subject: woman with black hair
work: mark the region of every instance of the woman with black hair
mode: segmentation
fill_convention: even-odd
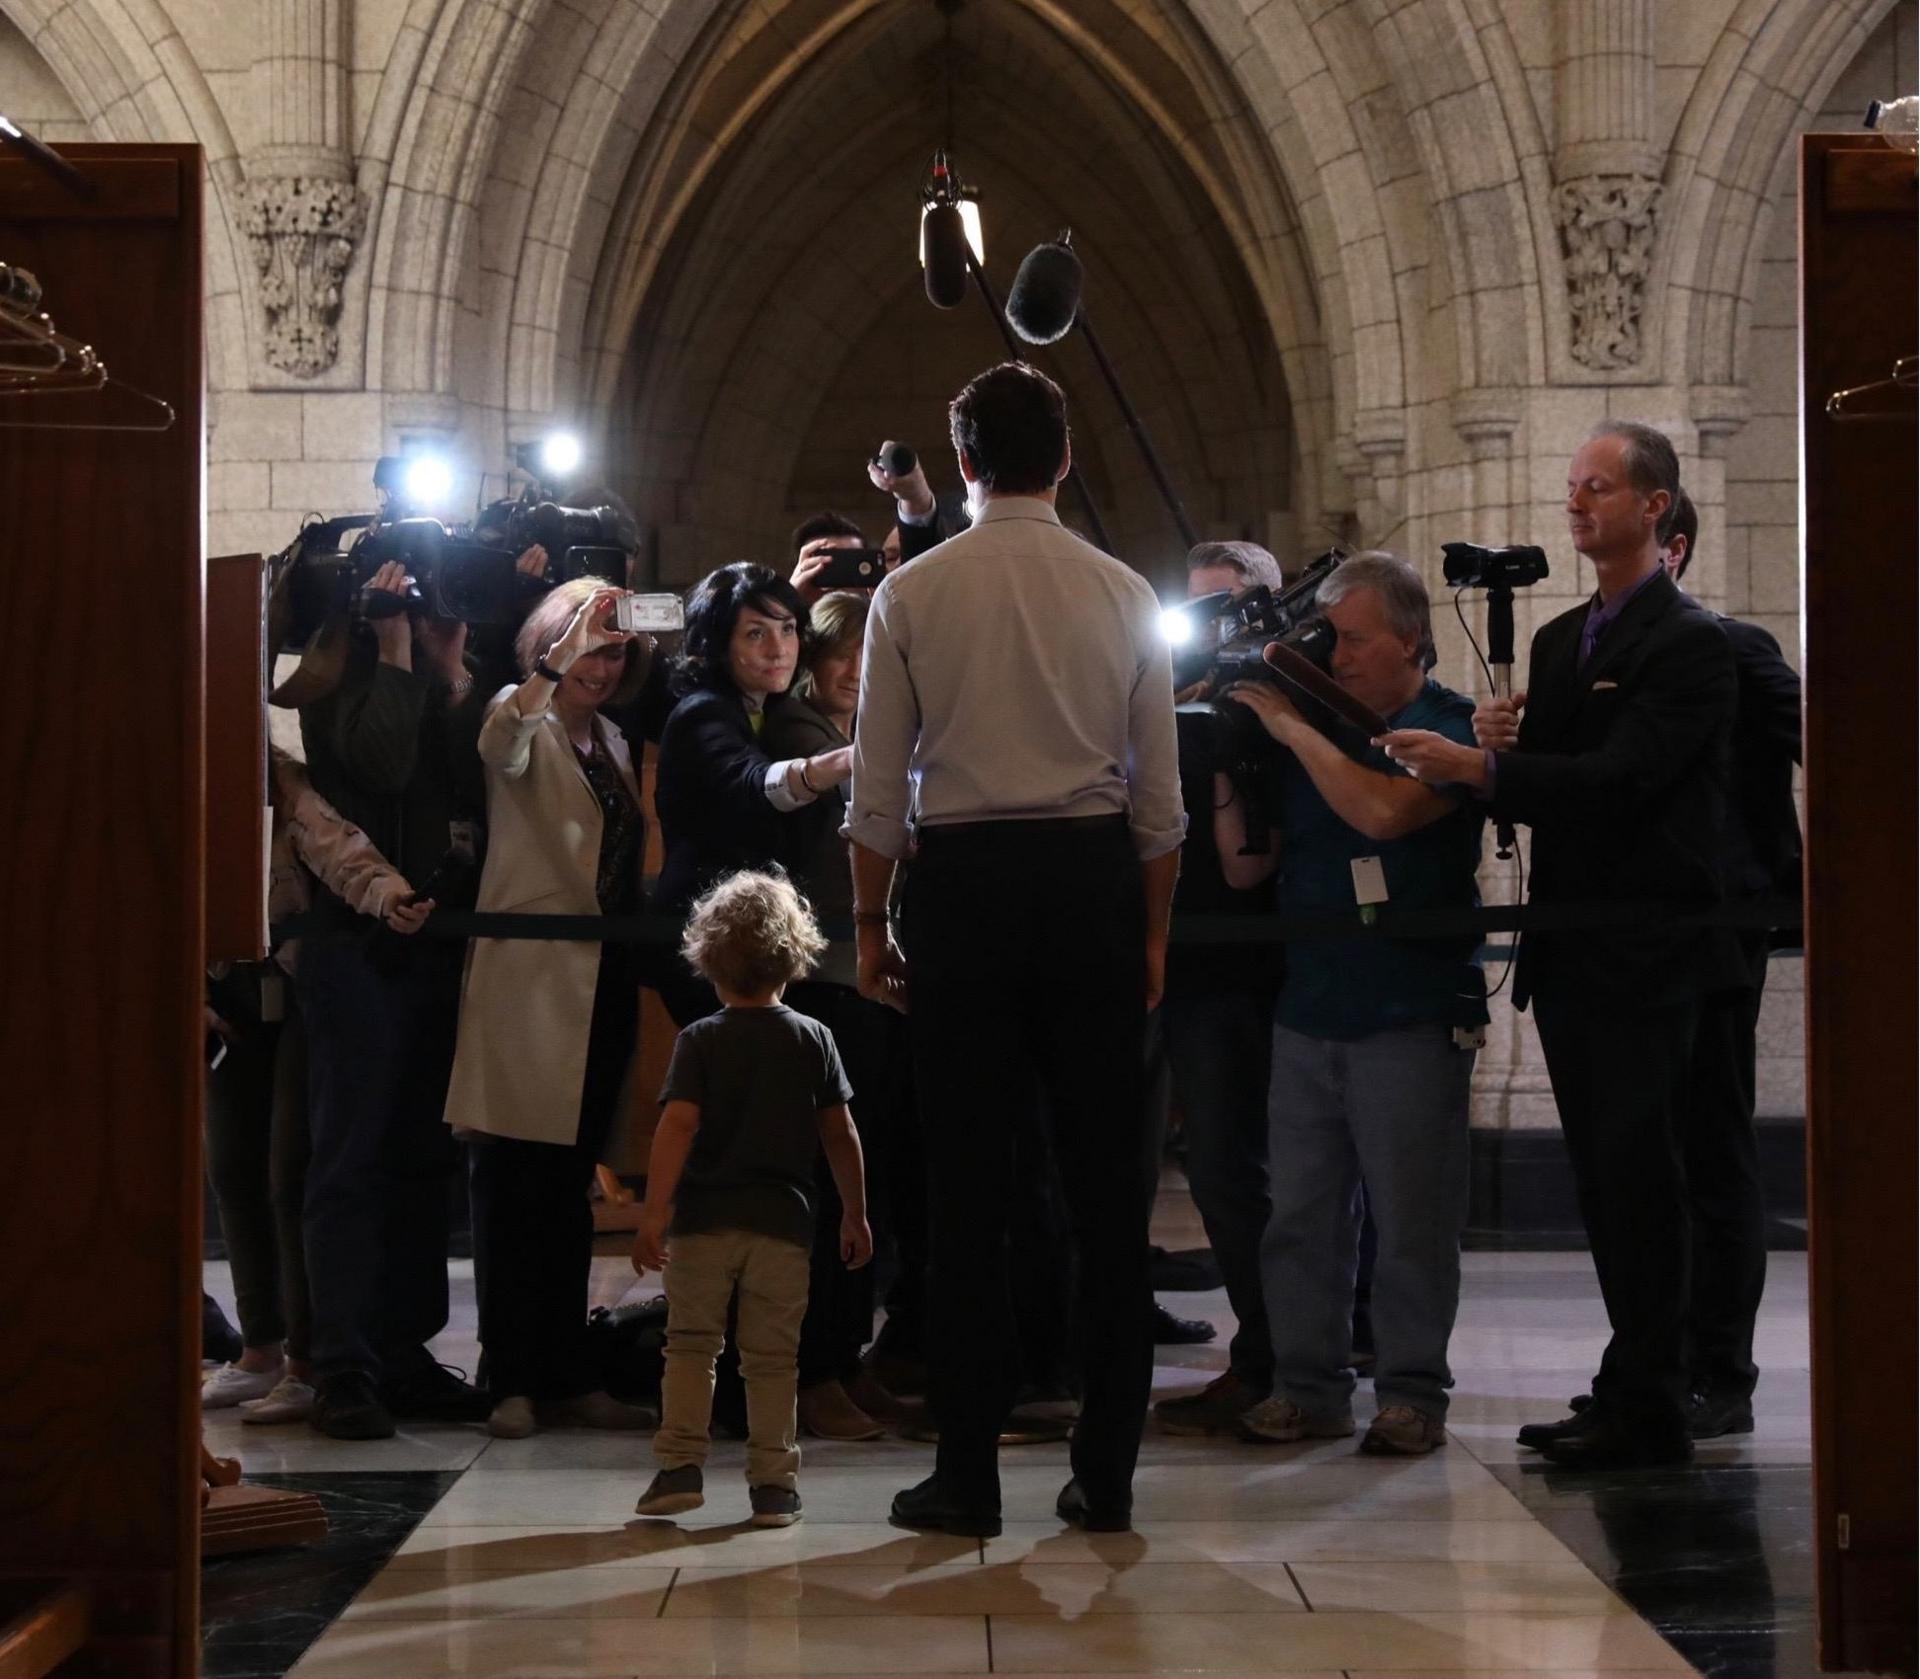
[[[777,705],[794,678],[808,631],[808,610],[788,582],[766,567],[739,562],[716,570],[696,587],[688,604],[677,688],[681,696],[661,735],[655,797],[665,851],[655,904],[662,913],[682,912],[717,879],[736,870],[787,864],[794,841],[781,817],[811,803],[851,774],[851,749],[842,747],[809,757],[774,760],[759,741],[770,705]],[[709,986],[677,962],[661,978],[661,997],[678,1026],[712,1012],[718,1005]]]

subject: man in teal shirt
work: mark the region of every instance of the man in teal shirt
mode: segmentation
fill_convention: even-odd
[[[1294,940],[1276,1007],[1269,1119],[1272,1214],[1262,1245],[1262,1272],[1275,1350],[1275,1391],[1241,1420],[1248,1438],[1286,1442],[1354,1433],[1348,1341],[1364,1182],[1380,1237],[1372,1294],[1377,1412],[1361,1450],[1414,1456],[1442,1445],[1451,1376],[1446,1355],[1459,1294],[1459,1241],[1467,1210],[1469,1079],[1488,1016],[1475,934],[1414,940],[1356,933],[1354,937]],[[1247,854],[1244,809],[1229,785],[1216,790],[1216,834],[1223,867],[1236,887],[1273,879],[1278,911],[1352,914],[1357,930],[1369,907],[1473,908],[1484,807],[1456,790],[1421,785],[1376,753],[1358,762],[1309,725],[1275,687],[1248,684],[1233,691],[1292,756],[1283,773],[1272,850]],[[1349,558],[1321,586],[1317,603],[1337,633],[1331,673],[1350,695],[1402,728],[1422,728],[1471,745],[1473,702],[1427,677],[1432,651],[1429,598],[1418,574],[1402,557],[1377,552]]]

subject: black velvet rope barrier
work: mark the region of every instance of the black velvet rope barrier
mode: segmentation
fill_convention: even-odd
[[[1315,940],[1363,938],[1447,939],[1506,932],[1585,932],[1676,931],[1715,928],[1798,933],[1802,905],[1789,897],[1695,905],[1655,902],[1596,902],[1408,908],[1381,903],[1364,922],[1358,907],[1337,911],[1231,915],[1175,915],[1169,940],[1176,947],[1260,947]],[[669,914],[616,917],[435,910],[417,936],[610,943],[675,948],[681,935],[683,919]],[[314,912],[273,926],[273,941],[373,927],[369,918]],[[854,924],[844,918],[824,917],[820,925],[830,939],[852,939]]]

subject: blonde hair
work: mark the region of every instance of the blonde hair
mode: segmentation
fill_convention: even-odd
[[[862,643],[870,607],[870,596],[862,592],[844,590],[827,593],[812,606],[810,616],[811,642],[803,658],[801,670],[791,689],[797,698],[811,699],[815,691],[815,665],[822,659],[841,655]]]
[[[597,591],[610,586],[605,578],[585,575],[556,586],[537,602],[517,633],[514,644],[516,662],[523,678],[531,676],[535,665],[564,633],[577,612]],[[636,697],[644,683],[651,657],[642,643],[626,644],[622,676],[607,703],[623,703]]]
[[[682,937],[681,952],[691,968],[714,984],[741,996],[762,996],[806,976],[815,967],[827,943],[804,896],[782,875],[742,870],[721,880],[693,905]]]

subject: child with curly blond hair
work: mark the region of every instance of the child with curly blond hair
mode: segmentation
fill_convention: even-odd
[[[871,1259],[861,1146],[847,1105],[853,1095],[830,1031],[782,1005],[784,988],[812,970],[826,944],[804,898],[781,876],[743,870],[723,880],[693,905],[681,946],[689,965],[713,985],[723,1009],[681,1030],[662,1092],[663,1114],[652,1145],[642,1219],[633,1250],[636,1269],[663,1268],[669,1311],[656,1475],[636,1506],[642,1516],[670,1516],[702,1505],[716,1362],[725,1337],[729,1305],[738,1293],[736,1332],[749,1421],[747,1473],[753,1526],[787,1526],[800,1519],[796,1433],[797,1347],[808,1295],[816,1159],[823,1147],[842,1203],[841,1256],[854,1269]]]

